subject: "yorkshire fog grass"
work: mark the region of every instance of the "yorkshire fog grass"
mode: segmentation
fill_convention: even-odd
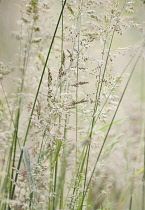
[[[17,30],[10,32],[10,38],[17,46],[10,61],[3,55],[0,61],[0,150],[1,154],[0,163],[0,210],[22,209],[51,210],[128,210],[145,209],[145,174],[144,170],[145,162],[145,152],[144,79],[144,29],[143,14],[145,7],[143,1],[93,0],[66,0],[60,1],[18,0],[19,18]],[[1,0],[0,7],[5,8],[7,3]]]

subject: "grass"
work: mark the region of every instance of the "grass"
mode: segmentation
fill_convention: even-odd
[[[131,47],[127,47],[125,51],[127,59],[123,57],[121,49],[119,53],[114,47],[117,42],[116,37],[122,36],[125,41],[129,38],[123,36],[134,26],[138,32],[144,26],[131,22],[140,7],[139,3],[133,10],[133,3],[126,1],[122,3],[118,1],[87,1],[83,0],[74,2],[65,0],[61,1],[56,7],[54,0],[50,3],[43,3],[36,0],[31,0],[26,3],[22,3],[23,12],[21,18],[23,24],[20,30],[20,35],[24,38],[17,41],[21,44],[17,67],[19,80],[16,84],[17,90],[15,94],[7,94],[4,82],[11,74],[7,66],[2,63],[0,73],[2,94],[1,101],[1,129],[3,140],[1,141],[3,158],[1,160],[0,187],[1,193],[0,210],[17,209],[82,210],[92,210],[98,209],[105,210],[126,209],[133,210],[137,208],[144,210],[144,198],[145,190],[144,175],[144,163],[145,151],[141,148],[144,144],[144,117],[137,116],[137,120],[143,120],[140,127],[128,127],[129,117],[121,114],[121,110],[126,102],[129,107],[129,111],[133,117],[132,107],[126,98],[135,70],[140,67],[140,62],[143,58],[144,41],[130,53]],[[144,68],[142,67],[141,82],[141,108],[139,112],[143,113],[144,95],[143,89],[144,79]],[[138,207],[134,197],[142,187],[142,197]],[[129,165],[128,174],[124,175],[125,165]],[[129,148],[125,148],[126,141],[130,142]],[[124,162],[123,168],[116,166]],[[50,29],[54,28],[54,32],[48,30],[48,23]],[[136,145],[140,138],[140,147]],[[128,149],[127,153],[125,158],[124,152]],[[135,145],[131,148],[132,140]],[[134,151],[138,147],[138,154]],[[133,133],[135,128],[137,133]],[[143,168],[142,172],[139,168]],[[133,171],[133,175],[129,172]]]

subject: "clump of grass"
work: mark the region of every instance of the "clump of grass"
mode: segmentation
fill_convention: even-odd
[[[106,210],[132,208],[134,179],[129,176],[125,178],[114,177],[124,173],[118,169],[112,156],[117,150],[120,162],[125,161],[123,143],[123,130],[126,125],[123,117],[119,115],[119,109],[133,75],[143,55],[144,39],[136,50],[130,54],[130,48],[116,49],[117,39],[123,39],[124,32],[135,26],[137,30],[143,30],[143,25],[130,21],[134,14],[133,2],[120,3],[116,0],[108,1],[91,1],[83,0],[79,1],[63,0],[56,6],[55,2],[43,2],[31,0],[22,2],[22,13],[21,20],[23,24],[19,33],[20,53],[17,69],[19,78],[16,84],[17,90],[15,94],[7,95],[4,85],[5,75],[10,72],[8,67],[3,65],[0,71],[2,76],[0,77],[3,94],[1,101],[2,118],[1,122],[3,138],[1,142],[6,141],[2,148],[3,156],[1,163],[1,199],[0,206],[1,210],[10,209],[47,209],[52,210],[61,209],[66,210],[99,209]],[[128,57],[127,62],[122,60],[124,52]],[[144,209],[144,198],[141,205]],[[143,180],[143,196],[144,194],[144,178]],[[122,180],[124,189],[120,184]],[[127,64],[122,66],[122,62]]]

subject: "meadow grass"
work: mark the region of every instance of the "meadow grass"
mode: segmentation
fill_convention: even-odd
[[[0,209],[38,209],[61,210],[124,210],[145,209],[145,202],[144,198],[145,192],[144,167],[145,163],[144,126],[144,39],[141,40],[138,46],[115,49],[119,38],[127,40],[124,36],[129,31],[134,30],[143,32],[145,26],[134,21],[136,13],[145,4],[128,1],[120,2],[116,0],[109,1],[81,0],[76,1],[66,0],[58,2],[52,1],[48,2],[35,0],[21,2],[21,25],[19,33],[15,37],[19,43],[19,51],[15,68],[3,62],[0,63],[0,79],[3,96],[1,98],[1,141],[2,149],[0,185],[1,194]],[[137,68],[141,66],[142,61],[141,83],[140,113],[135,117],[133,127],[129,126],[130,120],[128,115],[121,114],[119,110],[124,97],[128,106],[131,102],[125,98],[134,73]],[[13,71],[17,71],[17,77],[15,83],[17,89],[15,93],[7,94],[4,82]],[[131,105],[128,110],[133,118]],[[137,200],[137,193],[140,193]]]

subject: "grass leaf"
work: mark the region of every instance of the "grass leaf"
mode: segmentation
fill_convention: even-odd
[[[118,120],[114,122],[103,127],[97,130],[99,130],[99,131],[103,130],[111,125],[111,126],[125,119],[121,119],[119,120]]]
[[[31,166],[30,161],[30,159],[27,147],[22,147],[23,152],[23,156],[26,169],[29,181],[31,188],[32,191],[36,191],[36,188],[34,180],[32,174]]]

